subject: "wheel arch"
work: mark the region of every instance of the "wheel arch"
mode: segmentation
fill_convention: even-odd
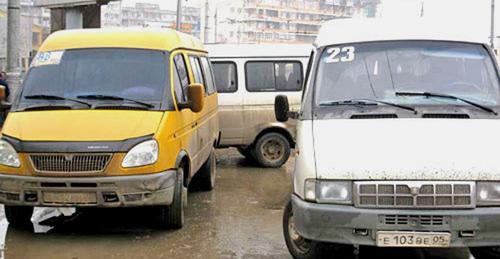
[[[181,150],[178,155],[176,159],[176,163],[175,164],[176,168],[180,168],[181,166],[184,170],[184,173],[183,178],[185,187],[186,185],[187,187],[191,179],[191,172],[190,174],[191,166],[191,161],[189,155],[186,150]]]
[[[295,146],[296,144],[294,139],[288,129],[278,126],[270,126],[272,127],[268,127],[261,130],[254,139],[252,145],[256,145],[254,144],[264,135],[268,133],[278,133],[284,136],[288,141],[292,149],[296,147]]]

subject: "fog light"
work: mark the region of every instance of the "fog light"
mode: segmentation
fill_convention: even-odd
[[[113,192],[109,192],[107,193],[103,193],[103,198],[105,202],[118,202],[119,200],[117,194]]]
[[[460,231],[459,234],[460,237],[469,238],[475,237],[475,231],[471,230],[467,231]]]
[[[25,192],[24,195],[24,200],[27,202],[36,202],[38,201],[38,197],[36,192],[31,191],[29,192]]]
[[[355,235],[362,236],[368,236],[369,232],[369,230],[367,229],[354,229],[353,232]]]

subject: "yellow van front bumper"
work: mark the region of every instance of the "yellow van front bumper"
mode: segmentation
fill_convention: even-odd
[[[128,207],[162,205],[171,205],[173,198],[176,175],[176,170],[168,170],[160,173],[143,175],[106,177],[35,177],[0,174],[0,203],[8,205],[17,205],[53,207],[69,206],[82,207]]]

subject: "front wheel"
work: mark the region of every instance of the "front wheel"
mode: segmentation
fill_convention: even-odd
[[[283,219],[283,226],[284,236],[287,247],[294,259],[305,259],[322,258],[326,257],[334,259],[347,259],[353,257],[354,247],[350,245],[317,242],[315,241],[309,240],[301,236],[296,230],[293,218],[292,202],[290,200],[284,210]]]
[[[469,248],[470,252],[474,257],[476,259],[499,259],[500,257],[500,246],[495,246],[493,247],[473,247]]]
[[[259,164],[265,167],[274,168],[282,167],[281,166],[286,163],[291,153],[291,145],[286,137],[279,133],[271,132],[272,133],[267,133],[260,137],[256,142],[253,151],[253,155]]]
[[[29,206],[12,206],[6,205],[4,206],[5,214],[6,218],[9,223],[9,225],[15,228],[22,228],[24,229],[32,227],[32,224],[31,219],[34,209],[33,207]]]
[[[168,206],[167,205],[159,206],[158,209],[158,224],[160,228],[165,229],[179,229],[183,227],[184,223],[184,207],[185,203],[187,192],[183,182],[184,174],[184,169],[180,167],[177,171],[176,180],[173,197],[172,204]]]

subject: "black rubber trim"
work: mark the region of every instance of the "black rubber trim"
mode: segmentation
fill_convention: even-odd
[[[93,152],[97,153],[108,152],[114,153],[115,152],[128,152],[131,148],[140,143],[154,138],[152,134],[150,135],[118,141],[23,141],[13,137],[3,135],[2,139],[10,143],[17,152],[26,153],[79,153],[83,152],[86,153]]]

